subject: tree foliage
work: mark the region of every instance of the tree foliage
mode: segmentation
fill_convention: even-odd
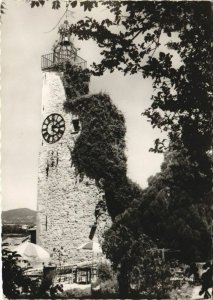
[[[168,296],[168,291],[173,287],[170,280],[172,275],[170,272],[169,264],[163,261],[160,254],[157,250],[156,246],[149,237],[144,234],[140,223],[139,210],[130,208],[123,213],[117,216],[112,226],[105,234],[105,238],[103,246],[103,249],[108,258],[112,261],[114,269],[115,269],[118,275],[119,289],[119,293],[121,297],[126,297],[131,296],[138,297],[145,296],[159,299]]]
[[[24,270],[19,264],[19,257],[21,256],[14,251],[10,251],[9,249],[5,248],[6,244],[3,244],[2,255],[2,273],[3,291],[4,295],[10,299],[33,299],[40,298],[44,299],[49,298],[54,299],[59,297],[59,295],[63,290],[63,286],[58,284],[54,286],[52,280],[50,280],[44,276],[40,279],[32,280],[29,276],[25,275]]]
[[[1,10],[1,15],[4,14],[5,14],[5,2],[3,1],[2,0],[0,8]]]
[[[18,298],[20,298],[22,292],[26,293],[32,290],[32,283],[30,279],[25,276],[22,269],[17,263],[19,255],[18,255],[14,252],[10,252],[6,249],[2,249],[2,273],[3,287],[3,291],[4,295],[11,299]]]
[[[5,234],[12,234],[10,233],[17,234],[22,234],[24,237],[26,234],[26,237],[29,232],[28,229],[23,229],[22,226],[18,225],[9,225],[5,224],[3,225],[2,226],[2,237]]]
[[[181,152],[177,150],[166,154],[165,159],[161,167],[161,171],[149,179],[149,186],[144,192],[143,201],[140,208],[142,214],[141,218],[143,227],[146,233],[154,239],[159,239],[161,245],[169,248],[181,250],[181,258],[188,261],[208,259],[210,254],[211,237],[210,234],[211,212],[211,174],[206,175],[206,170],[202,170],[195,161],[193,164],[186,150]],[[208,161],[207,165],[211,164]]]

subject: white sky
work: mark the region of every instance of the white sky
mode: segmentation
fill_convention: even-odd
[[[24,1],[9,0],[7,4],[7,12],[3,15],[2,34],[2,43],[1,47],[2,55],[1,63],[2,69],[2,209],[4,210],[22,207],[36,209],[37,187],[37,169],[40,135],[41,121],[40,117],[41,103],[42,75],[40,67],[40,58],[42,54],[46,54],[52,51],[51,47],[57,38],[57,29],[48,33],[57,23],[65,10],[52,10],[49,5],[39,8],[31,9],[29,4]],[[107,73],[101,77],[91,77],[90,92],[105,92],[109,94],[116,105],[124,114],[126,119],[127,133],[126,137],[127,145],[128,169],[128,176],[143,187],[147,186],[147,178],[159,171],[162,160],[162,155],[150,153],[148,149],[153,146],[153,140],[160,135],[159,130],[153,130],[145,117],[141,117],[141,112],[150,105],[152,92],[151,81],[143,79],[141,75],[125,76],[121,73],[115,72],[111,74]],[[99,50],[94,41],[80,42],[75,38],[75,45],[81,48],[79,55],[88,61],[88,66],[100,58]],[[92,10],[93,17],[100,17],[108,12],[104,9]],[[78,10],[70,21],[74,22],[83,15],[82,8]]]

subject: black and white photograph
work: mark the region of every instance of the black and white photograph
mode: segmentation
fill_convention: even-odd
[[[33,0],[1,0],[1,10],[1,216],[2,243],[1,252],[1,299],[186,299],[213,299],[212,142],[212,61],[213,3],[209,1],[115,1]]]

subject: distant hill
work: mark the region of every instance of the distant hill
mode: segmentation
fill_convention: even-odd
[[[3,225],[10,224],[16,224],[21,225],[25,224],[30,225],[35,225],[36,223],[36,211],[26,208],[22,208],[18,209],[14,209],[6,211],[2,211],[2,215],[1,216]]]

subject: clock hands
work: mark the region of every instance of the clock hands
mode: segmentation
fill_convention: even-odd
[[[53,123],[52,127],[52,131],[56,132],[56,133],[60,131],[64,131],[62,130],[64,127],[64,125],[56,124],[54,125]]]

